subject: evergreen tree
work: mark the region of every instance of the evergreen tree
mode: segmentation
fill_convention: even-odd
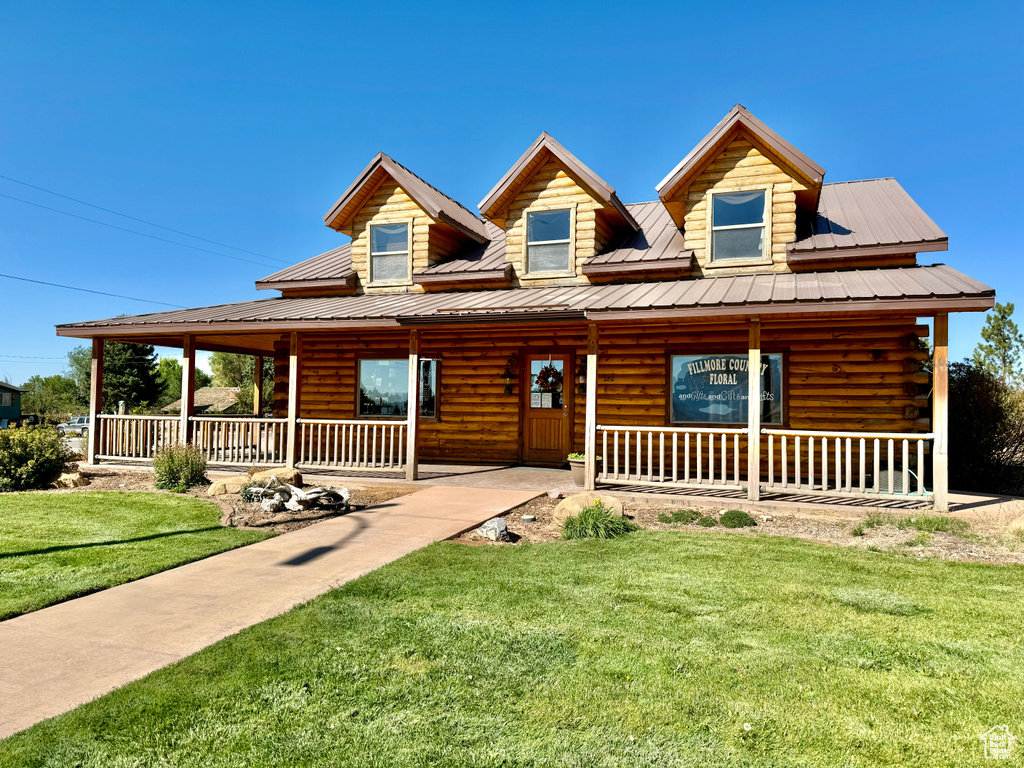
[[[987,315],[985,324],[981,332],[983,342],[978,344],[973,354],[973,362],[975,366],[998,378],[1003,385],[1018,385],[1021,380],[1021,355],[1024,350],[1024,338],[1012,318],[1014,303],[996,303],[992,311]]]

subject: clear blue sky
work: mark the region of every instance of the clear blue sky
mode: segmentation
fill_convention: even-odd
[[[378,149],[386,152],[472,208],[541,130],[547,130],[611,183],[625,201],[651,200],[655,185],[737,101],[827,169],[826,182],[893,175],[949,235],[950,251],[921,257],[922,262],[944,261],[997,288],[1000,300],[1017,302],[1024,325],[1022,251],[1023,3],[771,3],[532,3],[402,4],[174,2],[6,3],[0,28],[0,174],[276,259],[272,261],[162,232],[0,179],[0,193],[258,262],[245,263],[120,232],[0,197],[0,272],[193,306],[256,298],[253,280],[345,241],[322,225],[322,215]],[[15,360],[14,356],[62,357],[76,342],[54,337],[54,323],[160,310],[157,306],[0,280],[0,376],[19,384],[33,374],[59,372],[62,360]],[[951,321],[953,359],[971,354],[984,316],[955,315]]]

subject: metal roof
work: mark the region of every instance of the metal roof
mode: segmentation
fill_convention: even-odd
[[[641,228],[615,249],[597,255],[589,259],[586,266],[634,264],[639,267],[648,266],[656,266],[659,262],[674,261],[692,258],[693,252],[684,249],[684,240],[682,232],[677,228],[664,205],[659,201],[626,205]]]
[[[809,229],[799,233],[802,237],[787,247],[790,254],[813,254],[817,257],[838,255],[855,249],[858,255],[866,251],[879,252],[882,247],[891,252],[901,251],[907,253],[931,250],[946,250],[948,242],[946,235],[892,177],[827,184],[823,186],[816,215],[809,221]]]
[[[602,285],[581,285],[458,292],[384,294],[303,298],[277,298],[60,325],[57,334],[85,336],[101,328],[123,333],[204,331],[260,327],[275,331],[291,323],[312,327],[373,325],[424,322],[499,321],[503,318],[553,320],[556,313],[570,313],[581,319],[620,319],[654,311],[673,311],[677,316],[740,315],[834,311],[956,311],[989,309],[993,303],[995,290],[945,265],[824,272],[738,275],[688,280]]]
[[[298,283],[310,281],[336,281],[352,279],[356,276],[351,263],[351,242],[339,247],[313,257],[295,265],[286,268],[257,281],[256,285],[258,289],[272,288],[283,283]]]
[[[333,228],[340,228],[338,220],[343,214],[355,212],[348,209],[360,201],[360,194],[374,187],[384,174],[388,175],[431,217],[449,224],[473,240],[484,242],[486,238],[480,219],[468,209],[381,151],[373,159],[324,217],[325,223]]]

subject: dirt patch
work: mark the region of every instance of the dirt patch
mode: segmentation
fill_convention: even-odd
[[[885,518],[886,522],[872,527],[862,526],[872,513],[854,509],[832,512],[826,510],[795,513],[783,511],[748,511],[757,523],[756,527],[743,529],[705,528],[697,525],[666,522],[658,518],[684,508],[718,519],[722,508],[664,503],[626,503],[625,514],[643,528],[654,530],[684,530],[696,532],[726,532],[738,535],[762,535],[791,537],[814,542],[853,547],[875,551],[898,552],[911,557],[1008,564],[1024,564],[1024,539],[1013,533],[969,530],[962,535],[945,532],[924,533],[905,522],[903,528],[896,526],[897,521],[915,517],[913,512],[895,513]],[[522,542],[549,542],[561,540],[561,530],[552,517],[558,500],[542,496],[503,515],[513,539],[512,545]],[[491,542],[473,530],[455,539],[461,543],[475,545],[509,546]],[[523,523],[523,515],[534,515],[537,522]],[[854,535],[859,526],[863,531],[862,535]],[[734,508],[744,510],[742,503],[737,503]]]
[[[230,494],[214,497],[207,495],[208,485],[202,485],[188,490],[183,494],[173,494],[198,498],[216,503],[222,508],[222,525],[240,528],[250,528],[273,531],[281,533],[299,529],[345,513],[328,509],[313,509],[303,512],[286,511],[275,514],[268,514],[261,509],[259,503],[244,502],[239,494]],[[80,467],[79,472],[90,481],[90,485],[66,490],[37,491],[41,493],[78,493],[95,491],[172,493],[156,489],[152,471],[108,466]],[[365,509],[411,493],[416,489],[410,486],[362,486],[346,484],[352,494],[351,505],[352,510]]]

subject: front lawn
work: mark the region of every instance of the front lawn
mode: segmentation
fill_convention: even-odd
[[[713,533],[644,531],[616,540],[496,547],[438,543],[85,706],[0,743],[1,766],[390,766],[957,766],[985,764],[979,734],[1000,723],[1024,735],[1024,568],[915,559],[778,538]]]
[[[0,621],[74,597],[123,583],[268,537],[264,532],[238,530],[220,526],[220,509],[214,504],[193,498],[154,493],[79,492],[71,493],[24,493],[0,494]]]

